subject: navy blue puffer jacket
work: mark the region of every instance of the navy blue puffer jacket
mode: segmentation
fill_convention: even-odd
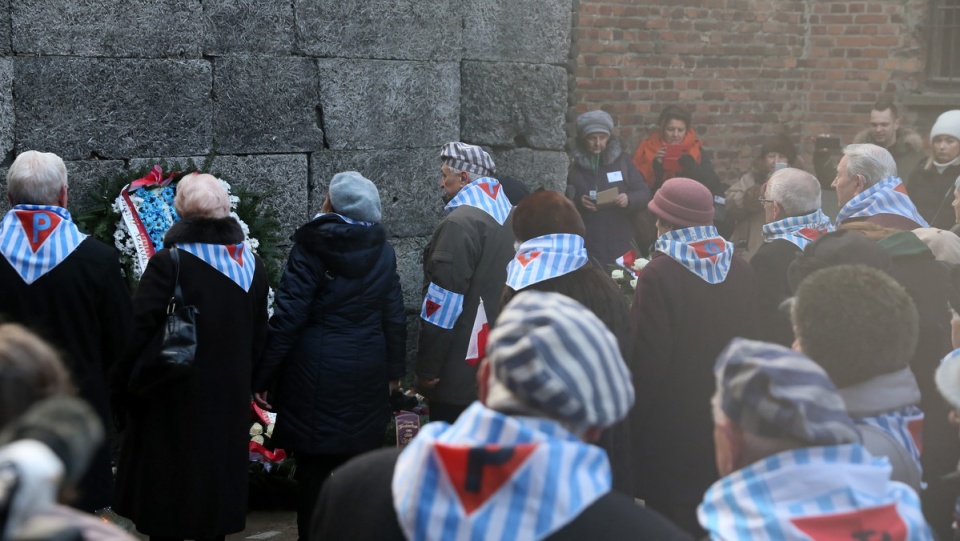
[[[276,380],[274,404],[279,415],[274,436],[276,444],[289,450],[315,454],[333,454],[361,452],[381,446],[389,419],[388,382],[403,377],[405,370],[406,324],[395,254],[381,225],[367,226],[347,223],[337,214],[324,214],[302,226],[293,237],[295,243],[276,296],[275,313],[271,319],[265,352],[255,372],[253,385],[255,390],[265,390]]]

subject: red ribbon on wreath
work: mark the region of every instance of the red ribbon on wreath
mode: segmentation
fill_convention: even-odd
[[[180,174],[179,171],[171,173],[168,177],[164,178],[162,169],[159,165],[155,165],[147,175],[131,183],[128,188],[128,192],[133,192],[143,187],[165,187],[169,185],[176,176]]]

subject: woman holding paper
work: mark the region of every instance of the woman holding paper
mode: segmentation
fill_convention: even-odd
[[[572,156],[572,163],[568,178],[568,193],[572,193],[574,202],[581,215],[586,228],[585,243],[589,256],[603,265],[613,264],[616,259],[631,249],[633,238],[632,215],[644,209],[650,198],[649,188],[628,155],[622,151],[620,141],[611,135],[614,127],[612,117],[601,109],[581,114],[577,120],[577,147]]]

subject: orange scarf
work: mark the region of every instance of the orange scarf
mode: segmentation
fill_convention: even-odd
[[[657,153],[665,144],[661,138],[660,130],[657,130],[640,144],[633,158],[634,163],[648,185],[653,188],[656,182],[653,164]],[[702,145],[695,132],[692,128],[689,127],[683,139],[679,144],[686,149],[688,154],[693,157],[698,164],[701,163],[701,149]]]

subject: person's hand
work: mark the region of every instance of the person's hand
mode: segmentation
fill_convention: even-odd
[[[952,316],[951,319],[951,334],[952,344],[953,348],[960,348],[960,315],[952,307],[950,310]]]
[[[417,375],[417,389],[424,389],[429,390],[435,388],[439,382],[439,378],[436,378],[427,380]]]
[[[654,159],[657,162],[663,163],[662,162],[666,152],[666,145],[662,145],[660,149],[657,152]]]
[[[597,212],[597,207],[595,203],[589,199],[589,197],[584,194],[581,198],[581,203],[586,210],[593,212]]]
[[[391,380],[393,381],[389,381],[389,394],[393,394],[395,391],[399,391],[400,387],[400,380]]]
[[[254,392],[253,394],[255,403],[260,407],[266,410],[272,410],[272,405],[268,401],[268,391],[264,391],[260,392]]]
[[[681,167],[683,171],[688,171],[692,172],[696,168],[697,164],[696,160],[690,154],[685,154],[680,156],[678,160],[678,165]]]
[[[615,202],[618,207],[625,208],[628,206],[629,200],[627,194],[620,193],[616,198]]]

